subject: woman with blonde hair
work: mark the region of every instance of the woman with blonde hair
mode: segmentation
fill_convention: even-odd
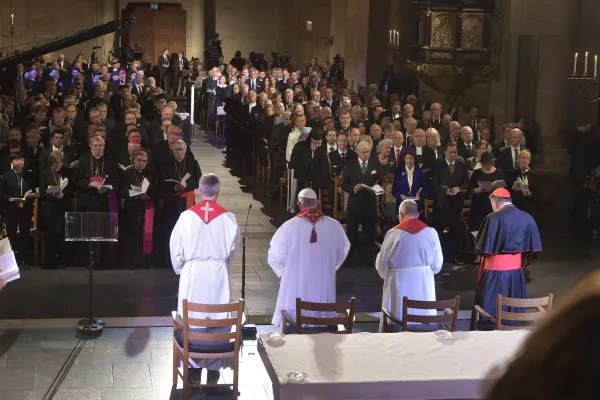
[[[600,327],[600,271],[596,271],[579,281],[571,290],[560,306],[555,308],[545,318],[538,322],[533,331],[527,338],[513,362],[505,368],[492,372],[501,374],[489,389],[485,400],[575,400],[596,399],[600,396],[597,383],[599,376],[597,362],[600,351],[600,342],[597,338]]]
[[[439,132],[434,128],[430,128],[426,130],[426,142],[427,146],[433,149],[436,157],[436,160],[439,161],[443,159],[445,154],[444,148],[441,146],[441,142]]]

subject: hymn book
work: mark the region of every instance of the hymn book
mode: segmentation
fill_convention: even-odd
[[[17,197],[9,198],[9,201],[20,202],[24,202],[29,198],[34,198],[38,195],[32,190],[28,190],[23,196],[24,197],[19,198]]]
[[[522,195],[526,195],[529,193],[528,184],[524,183],[524,181],[520,178],[522,177],[518,177],[516,183],[517,183],[516,187],[518,191],[519,190],[524,194]]]
[[[146,179],[148,178],[144,178],[140,187],[134,185],[130,185],[129,196],[131,197],[135,197],[146,193],[150,185],[150,182]]]
[[[117,164],[119,169],[123,171],[127,171],[129,169],[133,168],[133,164],[129,165],[130,166],[125,166],[119,163]]]
[[[68,178],[61,178],[58,186],[50,185],[48,186],[47,191],[48,194],[62,193],[63,191],[67,186],[69,181]]]
[[[66,168],[77,168],[79,165],[79,160],[76,160],[69,164],[70,163],[63,163],[62,166]]]
[[[380,185],[376,184],[371,187],[368,186],[364,184],[360,184],[360,187],[370,192],[375,194],[376,195],[380,195],[385,193],[385,191]]]
[[[181,181],[179,181],[172,179],[166,179],[165,182],[171,182],[177,184],[183,185],[191,176],[189,173],[186,173],[183,177]]]
[[[444,185],[441,185],[440,187],[447,191],[451,191],[449,190],[453,189],[449,187]],[[463,190],[465,189],[461,190],[457,191],[459,192],[455,192],[458,194],[462,194],[467,192],[467,190]]]
[[[98,177],[90,177],[90,183],[88,187],[97,189],[100,193],[100,189],[105,188],[110,190],[114,190],[113,189],[112,185],[104,185],[105,179],[106,178]],[[94,185],[91,184],[95,182],[96,182],[100,184],[99,188]]]
[[[484,192],[491,192],[498,188],[503,187],[505,186],[505,182],[502,180],[497,180],[492,182],[488,181],[478,181],[478,187]]]

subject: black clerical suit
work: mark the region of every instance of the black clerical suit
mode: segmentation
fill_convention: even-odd
[[[458,143],[458,147],[457,149],[458,155],[465,159],[465,160],[469,158],[474,157],[476,156],[476,152],[475,143],[474,141],[469,144],[464,143],[461,139]]]
[[[315,153],[314,170],[315,177],[313,180],[313,189],[327,189],[327,199],[331,206],[332,212],[335,202],[334,194],[335,190],[335,177],[341,177],[347,162],[355,162],[357,158],[357,154],[347,149],[344,151],[335,150],[329,151],[330,145],[326,144],[319,147]],[[322,203],[324,198],[320,198]]]
[[[155,235],[155,254],[157,254],[157,262],[162,266],[167,267],[171,266],[169,246],[170,235],[181,213],[187,209],[193,204],[193,200],[190,201],[192,204],[188,204],[188,196],[191,197],[195,189],[199,188],[199,180],[202,174],[198,163],[193,156],[191,157],[187,154],[182,162],[177,162],[174,157],[161,168],[158,188],[162,201],[159,212],[158,229],[154,229]],[[168,179],[179,181],[184,177],[187,172],[190,176],[186,182],[186,188],[178,191],[174,182],[167,182]]]
[[[145,229],[153,232],[156,228],[154,224],[156,213],[158,209],[156,199],[158,181],[156,176],[149,168],[139,171],[133,167],[121,173],[120,186],[120,194],[123,201],[123,208],[119,222],[120,230],[122,237],[128,238],[121,243],[121,251],[123,264],[133,268],[144,265],[146,258],[149,254],[144,254],[144,239]],[[141,187],[145,178],[150,184],[145,195],[143,194],[131,197],[129,193],[131,186]],[[147,222],[152,224],[152,227],[146,226],[146,216],[150,220]]]
[[[518,153],[521,151],[526,150],[525,147],[520,146],[517,150],[511,146],[508,146],[499,151],[496,162],[496,167],[501,169],[506,175],[511,171],[517,167],[518,157]]]
[[[50,267],[56,267],[59,263],[68,265],[71,254],[65,241],[65,213],[74,211],[74,193],[76,185],[73,179],[73,169],[62,168],[58,171],[54,171],[51,166],[46,166],[40,172],[40,211],[39,220],[40,228],[47,234],[48,242],[48,261],[47,265]],[[47,192],[49,186],[60,186],[60,181],[65,178],[69,180],[67,187],[63,190],[61,198]]]
[[[448,188],[458,187],[461,191],[468,189],[469,183],[468,169],[464,161],[457,158],[453,163],[453,173],[446,158],[445,158],[438,163],[433,181],[433,186],[437,194],[436,205],[436,228],[440,237],[442,237],[445,228],[449,228],[448,251],[448,255],[453,258],[457,257],[459,252],[460,242],[464,230],[461,224],[461,215],[463,204],[465,197],[465,193],[459,193],[455,195],[447,195]]]
[[[294,177],[297,181],[296,197],[295,202],[297,202],[297,196],[300,191],[310,186],[310,183],[313,177],[313,162],[317,148],[313,150],[311,144],[310,137],[304,142],[298,142],[293,148],[290,159],[290,169],[294,169]]]
[[[8,201],[11,198],[22,198],[27,191],[31,190],[35,191],[34,175],[26,170],[24,170],[18,175],[14,170],[10,170],[2,175],[0,183],[0,190],[2,195],[3,207],[3,215],[6,226],[6,231],[16,258],[19,263],[24,263],[28,262],[27,253],[33,210],[34,199],[30,198],[23,202]]]
[[[166,84],[165,79],[166,75],[169,65],[169,60],[168,56],[161,55],[158,60],[159,79],[157,83],[159,87],[163,88],[161,89],[166,89]]]
[[[285,125],[282,123],[273,127],[269,141],[269,151],[271,155],[272,176],[270,182],[270,192],[272,195],[280,184],[280,180],[285,174],[287,166],[286,165],[286,152],[287,140],[289,135],[293,129],[291,125]]]
[[[351,244],[351,248],[347,259],[351,266],[353,264],[356,251],[360,248],[362,259],[366,266],[372,266],[372,248],[375,237],[376,221],[377,212],[376,207],[376,195],[365,189],[355,192],[355,188],[357,184],[364,184],[368,186],[372,186],[380,181],[380,176],[378,172],[378,159],[371,157],[367,162],[367,167],[364,173],[362,167],[363,161],[357,158],[353,161],[346,164],[343,173],[342,189],[349,194],[347,213],[348,222],[347,229],[347,235]],[[362,225],[362,244],[358,240],[358,231],[359,225]]]
[[[93,156],[90,151],[79,158],[79,166],[76,173],[75,178],[78,190],[77,211],[82,212],[109,212],[109,195],[117,190],[118,176],[118,170],[116,161],[110,156],[104,155],[98,159]],[[105,179],[104,184],[112,186],[112,190],[108,189],[102,192],[94,187],[90,187],[91,177],[100,177]]]

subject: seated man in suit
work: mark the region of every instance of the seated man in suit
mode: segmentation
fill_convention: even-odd
[[[434,150],[426,145],[426,137],[425,132],[421,129],[417,129],[412,136],[414,145],[406,147],[403,151],[410,151],[414,153],[416,157],[415,161],[415,165],[425,172],[428,177],[431,177],[436,165],[436,156]]]
[[[371,158],[371,145],[367,142],[360,142],[357,148],[358,160],[347,163],[344,169],[343,176],[342,189],[349,194],[347,218],[348,216],[347,235],[351,243],[351,249],[346,262],[348,267],[353,267],[356,251],[359,247],[364,266],[369,267],[373,264],[373,242],[375,238],[376,218],[377,214],[376,205],[376,194],[360,185],[372,186],[380,181],[378,170],[378,161],[376,157]],[[362,244],[358,240],[358,226],[362,225]]]
[[[506,175],[514,169],[518,168],[518,156],[520,151],[526,150],[521,144],[523,134],[521,130],[517,128],[511,130],[510,135],[510,139],[509,146],[504,148],[499,152],[498,159],[496,164]]]
[[[455,263],[459,265],[463,265],[462,261],[458,258],[462,229],[460,221],[464,198],[469,184],[469,179],[467,166],[463,160],[457,158],[457,144],[454,142],[449,142],[446,147],[445,158],[438,164],[433,181],[433,187],[437,194],[436,223],[436,228],[440,237],[448,228],[449,237],[448,244],[449,246],[448,253]]]
[[[463,126],[461,129],[461,140],[458,144],[458,153],[462,158],[466,160],[470,158],[475,156],[476,154],[475,144],[473,142],[473,138],[474,136],[472,128],[469,126]]]
[[[514,128],[514,125],[511,123],[505,123],[503,126],[503,137],[497,140],[492,143],[493,155],[498,158],[502,149],[510,146],[510,140],[511,132]]]

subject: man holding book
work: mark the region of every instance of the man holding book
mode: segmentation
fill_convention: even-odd
[[[120,194],[124,201],[120,224],[122,236],[128,239],[122,242],[122,250],[124,265],[128,265],[132,268],[145,265],[145,259],[153,250],[153,236],[154,218],[156,207],[157,176],[148,168],[148,153],[143,150],[138,150],[132,156],[134,166],[121,173],[121,187]]]
[[[36,195],[36,190],[34,181],[35,177],[32,172],[24,170],[24,166],[25,160],[23,154],[19,152],[14,152],[9,155],[9,159],[11,163],[11,169],[2,175],[0,183],[0,191],[2,195],[3,205],[2,210],[6,226],[6,230],[17,261],[20,266],[24,266],[29,260],[27,260],[27,246],[29,238],[34,203],[33,199]]]

